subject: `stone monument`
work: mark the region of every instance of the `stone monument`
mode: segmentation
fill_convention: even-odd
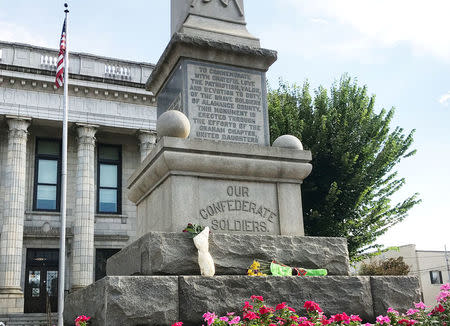
[[[190,134],[188,140],[183,140],[164,137],[129,181],[129,198],[138,205],[138,236],[154,231],[176,232],[183,229],[188,222],[209,226],[213,232],[227,232],[285,235],[304,235],[301,199],[301,184],[311,171],[311,153],[307,151],[270,147],[265,72],[276,59],[276,52],[259,47],[259,41],[246,30],[243,0],[186,1],[172,0],[172,38],[147,83],[147,88],[157,96],[159,118],[164,112],[175,110],[183,112],[190,120]]]
[[[78,313],[92,316],[92,325],[131,325],[170,325],[180,320],[187,326],[201,325],[201,315],[208,310],[219,314],[240,310],[239,305],[254,294],[265,296],[269,305],[284,302],[300,309],[308,299],[319,303],[327,315],[344,312],[358,314],[365,320],[370,321],[390,307],[404,309],[419,299],[417,277],[367,277],[349,276],[349,262],[346,239],[304,237],[301,197],[301,184],[311,171],[311,153],[304,150],[300,141],[292,136],[282,136],[270,147],[265,84],[265,72],[276,59],[276,52],[260,48],[259,41],[246,29],[243,0],[172,0],[172,38],[147,83],[147,88],[157,96],[159,142],[128,181],[128,196],[137,206],[137,233],[140,238],[108,260],[107,277],[84,289],[71,294],[66,299],[65,322],[70,323]],[[254,259],[269,261],[275,259],[291,266],[307,268],[327,268],[329,277],[246,277],[246,270]],[[197,251],[191,239],[180,232],[189,223],[203,224],[211,229],[209,249],[215,264],[215,277],[202,277],[197,262]]]

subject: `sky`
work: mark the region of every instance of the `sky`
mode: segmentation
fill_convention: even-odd
[[[446,0],[338,0],[244,0],[248,30],[260,39],[263,47],[278,51],[278,60],[270,69],[267,75],[271,87],[276,87],[280,78],[289,83],[302,85],[307,79],[314,88],[320,85],[328,88],[345,73],[357,79],[360,85],[367,85],[370,94],[376,94],[376,110],[395,108],[395,117],[391,127],[400,126],[407,132],[416,129],[413,147],[418,150],[416,155],[401,162],[397,168],[399,176],[406,178],[406,184],[393,200],[400,201],[415,193],[419,193],[422,203],[413,208],[405,220],[388,231],[377,243],[389,246],[416,244],[418,250],[443,250],[445,243],[450,251],[450,211],[448,207],[450,200],[450,35],[450,1]],[[170,0],[130,0],[126,1],[108,0],[68,0],[70,7],[68,37],[70,50],[131,60],[156,63],[170,39]],[[0,0],[0,40],[57,48],[63,21],[63,0]]]

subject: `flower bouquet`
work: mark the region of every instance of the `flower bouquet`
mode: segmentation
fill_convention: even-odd
[[[308,269],[297,267],[290,267],[283,264],[279,263],[274,260],[270,262],[264,261],[260,261],[254,260],[252,264],[248,269],[247,274],[251,276],[265,276],[269,275],[280,276],[327,276],[327,269]]]
[[[75,320],[75,325],[78,326],[87,326],[88,321],[92,318],[90,317],[88,317],[84,315],[82,315],[78,316]]]

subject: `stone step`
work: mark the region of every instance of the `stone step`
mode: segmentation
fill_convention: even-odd
[[[392,307],[401,311],[411,308],[420,299],[418,278],[414,277],[369,277],[347,276],[305,277],[258,277],[225,275],[212,277],[190,276],[122,276],[107,277],[86,288],[70,294],[66,297],[64,317],[66,323],[70,323],[80,314],[92,316],[90,326],[129,326],[148,325],[168,326],[177,321],[183,321],[185,326],[197,326],[202,324],[202,314],[207,311],[224,314],[230,311],[240,312],[243,304],[252,295],[262,295],[270,306],[285,302],[303,314],[302,308],[305,301],[312,300],[318,302],[327,316],[338,313],[358,314],[366,321],[373,321],[379,314],[385,314],[388,307]]]
[[[209,248],[216,267],[216,275],[246,275],[248,267],[252,264],[253,260],[270,261],[274,259],[289,266],[315,269],[320,268],[327,268],[329,275],[349,275],[349,262],[347,246],[347,242],[345,238],[258,235],[240,234],[229,234],[211,233],[209,241]],[[182,233],[151,232],[145,235],[119,252],[108,260],[107,267],[107,275],[114,276],[149,275],[199,275],[200,273],[197,261],[197,251],[191,238]]]
[[[38,313],[32,313],[30,314],[20,314],[0,315],[0,322],[3,322],[7,326],[49,326],[47,314],[43,313],[42,314]],[[51,317],[51,322],[52,320],[51,326],[52,326],[57,324],[57,316],[55,312]]]

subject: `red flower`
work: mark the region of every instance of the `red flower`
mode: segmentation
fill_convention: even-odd
[[[296,322],[298,321],[298,317],[294,315],[293,316],[289,316],[290,319]]]
[[[276,308],[276,310],[281,310],[287,307],[286,302],[282,302],[282,303],[277,305]]]
[[[288,310],[294,313],[296,312],[295,309],[291,308],[292,307],[287,307]]]
[[[176,322],[176,323],[171,326],[181,326],[184,324],[181,322]]]
[[[351,321],[360,321],[361,323],[362,319],[358,316],[360,315],[351,315],[350,318]]]
[[[243,308],[244,311],[253,309],[253,306],[248,303],[250,302],[246,301],[245,300],[245,304]]]
[[[319,306],[316,302],[312,301],[306,301],[304,305],[304,309],[305,307],[308,312],[318,311],[316,312],[322,312],[321,308]]]
[[[331,316],[330,320],[333,322],[349,322],[350,320],[350,318],[345,312],[341,314],[338,314]]]
[[[444,312],[445,310],[445,308],[441,305],[443,304],[440,304],[434,308],[431,312],[431,314],[436,314],[438,312]]]
[[[398,324],[407,326],[411,326],[417,323],[416,322],[415,320],[414,320],[402,319],[398,321]]]
[[[259,310],[259,312],[261,315],[269,313],[273,311],[273,309],[269,307],[269,308],[265,306],[262,306]]]
[[[265,301],[264,300],[262,296],[261,296],[252,295],[251,298],[253,300]]]
[[[253,312],[251,311],[250,311],[245,314],[244,314],[243,318],[246,319],[250,320],[259,319],[259,316]]]
[[[314,326],[316,325],[312,322],[308,321],[304,321],[297,326]]]
[[[328,325],[332,323],[332,320],[328,320],[324,315],[321,321],[321,324],[324,325]]]

